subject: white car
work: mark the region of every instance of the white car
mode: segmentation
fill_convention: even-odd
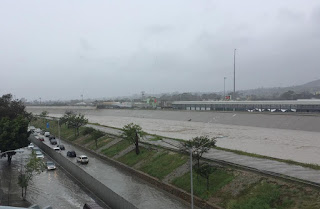
[[[39,158],[43,159],[44,157],[44,156],[41,151],[37,151],[35,152],[36,154],[36,158]]]
[[[77,161],[78,163],[87,164],[89,161],[88,157],[84,155],[81,155],[77,157]]]
[[[49,161],[46,162],[47,170],[55,170],[56,168],[55,164],[53,163],[55,162]]]
[[[50,136],[50,132],[45,132],[44,135],[45,137],[49,137]]]
[[[56,151],[60,151],[60,149],[61,148],[57,147],[52,148]]]
[[[30,149],[34,148],[33,142],[32,144],[31,142],[28,146],[29,150]]]

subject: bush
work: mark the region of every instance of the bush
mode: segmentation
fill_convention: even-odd
[[[92,133],[96,130],[94,128],[90,127],[86,127],[83,132],[83,135],[87,135]]]

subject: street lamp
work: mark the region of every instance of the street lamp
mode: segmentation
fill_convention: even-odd
[[[236,49],[234,49],[234,85],[233,96],[233,100],[235,100],[235,84],[236,80],[235,75],[236,77],[235,72],[236,64],[235,63],[236,53]]]
[[[225,82],[227,78],[228,77],[224,77],[224,96],[223,100],[225,100]]]
[[[61,145],[60,140],[61,142],[60,133],[60,120],[58,117],[58,130],[59,144],[59,152],[61,152]]]
[[[195,208],[192,206],[194,205],[193,200],[193,181],[192,166],[192,148],[191,146],[189,150],[190,154],[190,174],[191,188],[191,209]]]

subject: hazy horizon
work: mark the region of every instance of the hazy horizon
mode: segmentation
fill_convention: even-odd
[[[319,69],[318,52],[320,48],[320,2],[315,0],[304,2],[297,0],[278,1],[274,0],[260,2],[251,0],[222,2],[206,0],[185,2],[181,0],[171,1],[123,1],[109,2],[100,0],[87,2],[57,0],[53,2],[25,1],[4,1],[0,3],[0,24],[2,30],[0,34],[0,68],[2,74],[0,78],[0,95],[11,93],[18,98],[24,97],[29,100],[55,100],[80,99],[82,94],[87,98],[108,98],[134,95],[144,91],[149,94],[158,94],[168,92],[223,92],[223,78],[226,77],[226,91],[233,91],[233,52],[236,47],[236,90],[242,90],[260,88],[295,86],[319,79]]]

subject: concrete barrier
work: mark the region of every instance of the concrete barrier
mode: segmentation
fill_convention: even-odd
[[[169,184],[162,182],[156,178],[149,175],[138,170],[132,168],[120,162],[101,154],[87,148],[81,145],[75,143],[71,141],[67,142],[78,148],[87,151],[105,161],[109,163],[113,166],[139,178],[142,179],[158,188],[163,190],[187,202],[191,202],[191,194],[181,189]],[[194,205],[202,209],[222,209],[222,208],[214,204],[205,201],[195,196],[194,197]]]
[[[68,159],[45,144],[36,139],[32,136],[30,136],[31,141],[58,163],[61,166],[79,181],[92,192],[109,206],[114,209],[137,209],[137,207],[132,204],[125,199],[114,192],[102,183],[86,172],[77,165],[72,162]]]

